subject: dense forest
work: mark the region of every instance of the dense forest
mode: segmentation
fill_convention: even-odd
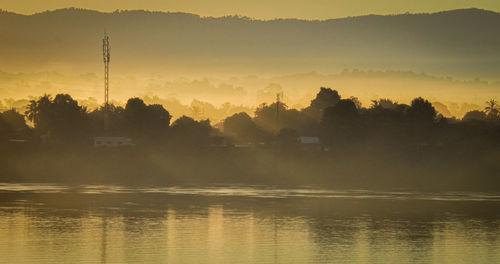
[[[371,106],[364,108],[354,97],[342,98],[336,90],[322,87],[308,107],[296,110],[280,102],[259,105],[252,117],[244,112],[234,114],[213,127],[208,120],[196,120],[185,115],[173,121],[169,112],[160,104],[147,104],[140,98],[130,98],[124,107],[108,105],[109,131],[104,131],[105,106],[89,112],[68,94],[46,95],[30,101],[25,114],[12,109],[0,114],[0,134],[2,150],[2,180],[51,181],[150,183],[154,182],[202,184],[211,183],[298,184],[320,184],[331,187],[373,188],[466,189],[480,190],[497,188],[500,181],[498,172],[500,168],[500,113],[498,104],[493,100],[486,102],[484,111],[470,111],[462,119],[446,118],[439,114],[430,102],[422,98],[415,98],[409,106],[386,99],[374,100]],[[98,149],[93,146],[94,136],[116,136],[133,138],[134,146]],[[301,142],[301,137],[319,138],[318,145]]]

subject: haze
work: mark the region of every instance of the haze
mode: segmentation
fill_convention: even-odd
[[[99,0],[0,0],[0,257],[2,263],[308,263],[430,263],[479,264],[500,263],[500,1],[430,0]]]
[[[500,14],[487,10],[473,9],[455,10],[429,14],[405,14],[393,16],[370,16],[318,21],[290,19],[264,20],[235,17],[204,18],[194,14],[135,11],[124,11],[108,13],[76,9],[62,9],[27,16],[8,12],[0,13],[0,24],[10,26],[0,29],[0,98],[24,99],[45,94],[69,93],[78,99],[89,100],[95,105],[102,102],[102,70],[101,39],[105,28],[110,33],[112,50],[111,69],[111,99],[123,104],[130,97],[158,96],[184,105],[165,105],[176,116],[194,113],[173,109],[186,109],[194,102],[204,101],[217,106],[229,102],[250,113],[254,107],[263,102],[272,102],[277,92],[285,92],[285,101],[289,106],[304,107],[308,105],[319,87],[324,86],[339,90],[343,95],[358,97],[365,106],[369,106],[372,100],[389,97],[401,103],[409,103],[413,98],[423,95],[433,102],[444,104],[447,109],[437,109],[446,116],[453,115],[459,117],[473,109],[481,109],[485,101],[497,98],[500,65],[499,34],[494,34],[495,28],[500,28]],[[220,120],[226,116],[205,114],[198,117]],[[4,102],[4,107],[19,106]],[[123,8],[129,8],[125,2]]]

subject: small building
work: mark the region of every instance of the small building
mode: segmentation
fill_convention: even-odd
[[[94,147],[121,147],[132,146],[134,145],[131,138],[119,137],[94,137]]]
[[[301,149],[305,151],[314,151],[314,152],[323,150],[323,147],[320,141],[319,137],[302,136],[297,139]]]
[[[298,138],[299,143],[304,144],[314,144],[318,145],[320,144],[320,140],[319,137],[312,137],[302,136]]]

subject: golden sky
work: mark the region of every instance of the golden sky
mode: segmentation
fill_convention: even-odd
[[[274,18],[291,18],[322,19],[371,14],[389,14],[411,12],[411,13],[430,12],[473,7],[496,11],[500,11],[500,0],[495,0],[0,0],[0,9],[26,14],[61,8],[76,7],[110,12],[119,9],[142,9],[158,11],[179,11],[199,14],[203,16],[222,16],[230,14],[237,14],[257,18],[269,19]]]

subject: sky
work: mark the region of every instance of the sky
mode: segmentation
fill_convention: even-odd
[[[48,10],[71,7],[82,8],[110,12],[118,9],[122,10],[141,9],[156,11],[187,12],[207,16],[241,15],[261,19],[286,18],[319,19],[324,19],[373,14],[421,13],[473,7],[495,11],[500,11],[500,0],[494,0],[0,0],[0,9],[25,14],[31,14]]]

